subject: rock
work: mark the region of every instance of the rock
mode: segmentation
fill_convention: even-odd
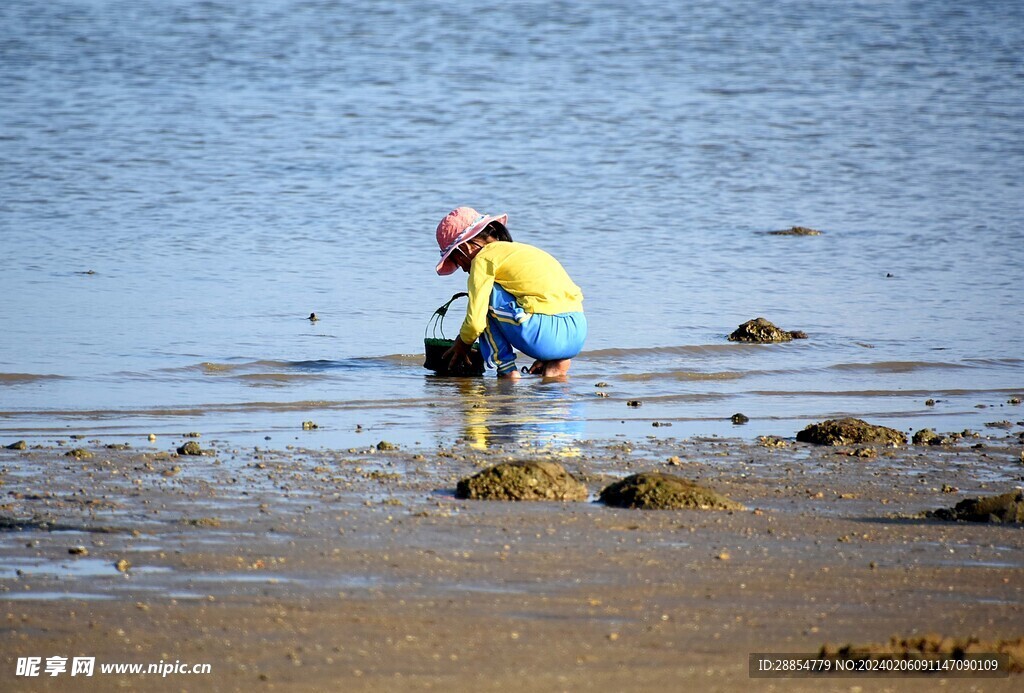
[[[377,451],[390,451],[399,449],[398,445],[385,440],[381,440],[376,446]]]
[[[586,499],[589,493],[584,485],[568,473],[561,464],[545,461],[514,461],[496,465],[458,482],[456,493],[457,498],[477,500],[511,500],[515,501],[538,500],[577,501]]]
[[[1003,494],[962,500],[950,509],[941,509],[927,515],[941,520],[954,521],[1005,523],[1024,523],[1024,491],[1016,490]]]
[[[124,573],[128,571],[131,567],[131,561],[122,558],[115,563],[115,568],[120,572]]]
[[[769,235],[782,236],[815,236],[822,235],[821,231],[806,227],[798,226],[793,226],[788,229],[782,230],[778,230],[769,232]]]
[[[1009,430],[1013,428],[1013,423],[1007,420],[1000,420],[1002,421],[986,422],[985,425],[986,427],[1003,429],[1004,430]]]
[[[894,637],[887,643],[848,644],[839,646],[825,644],[817,654],[823,658],[870,662],[881,660],[912,660],[926,654],[929,660],[943,661],[947,660],[954,664],[965,659],[965,655],[1007,654],[1006,673],[1024,673],[1024,636],[1013,640],[982,640],[976,636],[959,638],[930,634],[926,636],[906,639]]]
[[[936,402],[936,400],[932,399],[927,399],[925,402],[925,406],[929,406],[930,407],[935,406]]]
[[[872,459],[877,458],[878,454],[874,448],[861,447],[850,450],[837,451],[836,454],[850,457],[865,458]]]
[[[630,400],[626,402],[627,406],[635,408],[642,406],[642,401],[638,400]]]
[[[221,520],[216,517],[203,517],[199,518],[182,519],[181,522],[186,525],[196,527],[208,527],[217,528],[221,527]]]
[[[199,456],[205,454],[197,442],[191,441],[179,447],[176,450],[179,455]]]
[[[925,428],[918,431],[913,434],[912,441],[913,445],[924,445],[937,444],[933,442],[942,439],[935,431],[929,428]]]
[[[319,428],[318,424],[312,421],[303,421],[302,426],[303,430],[315,430]]]
[[[902,432],[888,427],[869,424],[859,419],[853,418],[846,418],[838,420],[828,420],[808,426],[796,435],[796,441],[835,446],[859,444],[875,444],[893,447],[906,444],[906,438]]]
[[[788,441],[782,438],[774,436],[760,436],[758,439],[758,444],[763,447],[776,448],[788,447]]]
[[[77,459],[89,459],[94,457],[94,454],[91,452],[82,448],[77,448],[67,451],[64,456],[69,457],[73,457]]]
[[[748,423],[750,419],[745,415],[741,413],[736,413],[730,417],[731,422],[735,425],[740,425]]]
[[[83,546],[76,546],[68,548],[68,554],[76,556],[82,556],[84,557],[89,555],[89,552],[87,548]]]
[[[806,333],[800,331],[792,332],[782,330],[763,317],[759,317],[742,324],[728,336],[728,341],[750,343],[769,343],[786,342],[796,339],[807,339]]]
[[[25,440],[20,440],[6,446],[5,445],[5,449],[12,450],[27,450],[27,444]]]
[[[647,472],[633,475],[612,484],[600,492],[600,500],[609,506],[644,509],[693,509],[742,510],[743,506],[709,489],[677,476],[659,472]]]

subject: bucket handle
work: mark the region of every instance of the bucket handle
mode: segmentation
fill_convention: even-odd
[[[447,339],[444,334],[443,327],[443,321],[451,304],[458,299],[464,297],[468,297],[468,292],[457,292],[445,303],[436,309],[428,322],[424,332],[425,339],[429,330],[433,338],[437,339],[440,332],[440,339]]]

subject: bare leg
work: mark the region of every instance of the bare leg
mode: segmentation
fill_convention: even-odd
[[[546,378],[561,378],[567,376],[571,363],[571,359],[562,359],[543,362],[543,376]]]

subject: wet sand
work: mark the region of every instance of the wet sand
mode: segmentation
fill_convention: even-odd
[[[1024,636],[1024,532],[1019,526],[944,522],[922,518],[922,512],[951,506],[966,497],[1004,492],[1022,484],[1021,444],[1017,430],[993,431],[944,447],[871,448],[878,456],[862,456],[861,446],[833,448],[793,442],[777,448],[731,439],[613,439],[553,452],[532,448],[377,449],[376,440],[349,451],[237,448],[229,441],[164,437],[126,450],[105,447],[113,441],[85,439],[0,452],[0,596],[2,607],[0,687],[5,690],[506,690],[515,687],[531,690],[746,690],[932,690],[935,678],[749,679],[746,659],[751,652],[814,652],[827,643],[866,643],[933,633],[1009,640]],[[586,483],[593,500],[605,485],[634,472],[656,469],[699,481],[747,507],[739,511],[645,511],[610,508],[596,502],[526,503],[457,500],[456,481],[500,460],[553,458]],[[210,662],[211,675],[55,677],[15,678],[17,657],[94,656],[97,662]],[[948,680],[947,690],[1019,691],[1022,678]],[[208,454],[180,456],[173,451],[192,439]],[[66,456],[75,447],[94,456]]]

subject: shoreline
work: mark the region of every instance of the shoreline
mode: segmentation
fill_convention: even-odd
[[[873,459],[852,455],[858,447],[832,448],[792,442],[779,449],[727,438],[607,438],[550,451],[518,445],[479,450],[466,443],[446,448],[367,446],[347,450],[254,448],[196,438],[209,455],[187,456],[163,450],[115,449],[96,438],[23,451],[0,450],[3,635],[0,680],[22,686],[30,679],[12,677],[17,656],[83,655],[109,662],[210,662],[214,671],[208,677],[105,675],[84,681],[87,691],[119,684],[136,687],[236,690],[258,685],[278,690],[494,690],[524,683],[537,690],[568,690],[603,684],[623,691],[696,684],[712,690],[748,689],[747,656],[753,652],[816,652],[826,644],[879,642],[934,633],[956,638],[1013,639],[1024,636],[1024,534],[1019,526],[941,522],[919,516],[966,498],[1018,488],[1024,475],[1018,432],[985,430],[986,438],[944,447],[877,448]],[[575,503],[461,501],[452,495],[457,480],[501,460],[531,458],[556,460],[585,483],[592,501]],[[592,502],[600,488],[629,473],[656,469],[701,482],[746,506],[744,511],[649,511],[614,509]],[[30,690],[81,688],[83,679],[64,676],[31,679]],[[821,679],[788,679],[768,683],[791,690],[821,690]],[[1015,690],[1020,678],[983,680],[985,690]],[[903,678],[899,689],[925,690],[935,679]],[[842,679],[825,685],[876,685],[869,679]],[[94,457],[67,457],[70,448],[82,446]]]
[[[955,395],[939,390],[885,394],[874,407],[837,408],[832,400],[843,393],[774,392],[769,394],[802,403],[799,410],[789,403],[780,414],[774,401],[758,401],[759,392],[748,396],[748,400],[711,405],[720,395],[709,394],[645,397],[625,388],[597,389],[586,379],[571,385],[534,381],[512,385],[473,379],[432,385],[449,388],[430,399],[414,398],[404,401],[268,401],[118,409],[0,411],[0,441],[26,440],[31,446],[61,444],[76,436],[111,444],[128,443],[144,451],[158,452],[188,431],[199,430],[223,445],[256,447],[315,446],[320,450],[359,448],[383,438],[409,448],[447,445],[471,439],[477,447],[536,445],[539,440],[566,446],[590,439],[655,437],[667,441],[692,437],[717,437],[750,443],[765,435],[793,436],[812,421],[851,416],[903,430],[908,434],[925,427],[946,431],[975,430],[986,434],[990,420],[1003,419],[1018,422],[1024,410],[1010,401],[1021,397],[1024,388],[1010,387]],[[741,425],[731,420],[737,411],[749,416]],[[306,419],[317,424],[313,430],[302,430]],[[146,442],[151,433],[157,436],[157,442]],[[704,402],[694,414],[694,403]]]

